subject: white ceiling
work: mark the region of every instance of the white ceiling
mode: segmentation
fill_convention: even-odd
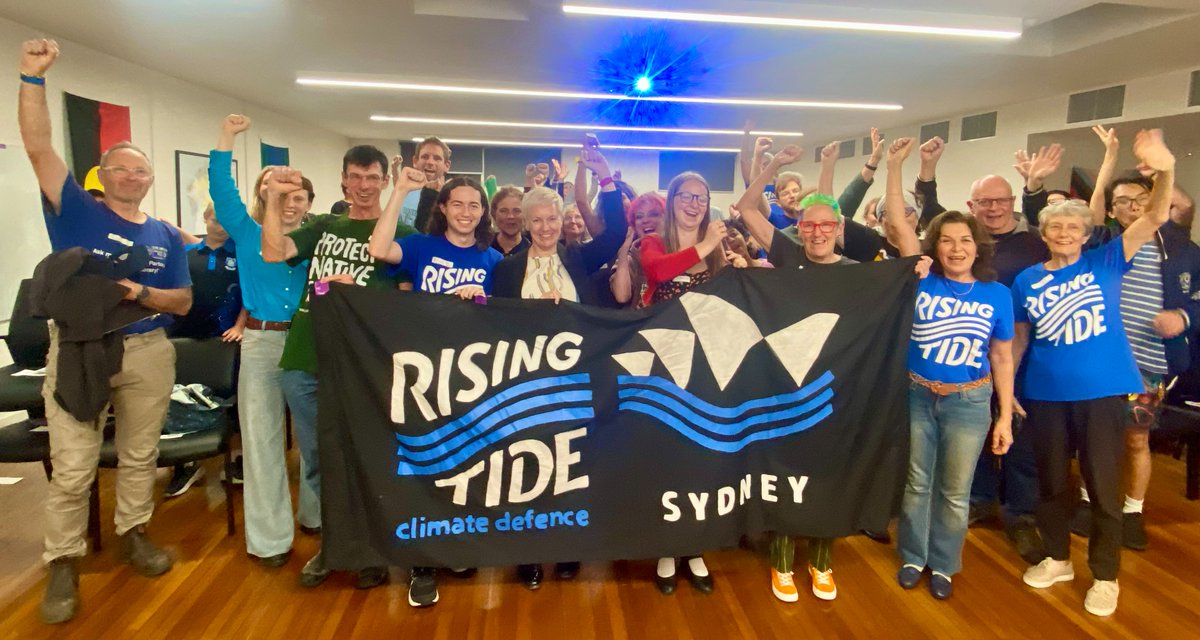
[[[295,85],[298,75],[362,76],[393,81],[595,91],[591,74],[595,60],[614,48],[624,34],[639,34],[652,25],[643,21],[563,15],[557,0],[41,0],[0,0],[0,16],[355,138],[407,138],[432,132],[447,137],[534,140],[574,140],[574,133],[369,122],[371,113],[458,118],[591,122],[602,106],[588,102],[304,88]],[[752,117],[760,129],[805,131],[808,142],[861,133],[869,126],[893,126],[1089,88],[1184,67],[1200,67],[1200,0],[1136,0],[1099,4],[1085,0],[849,0],[830,7],[811,2],[618,0],[629,6],[775,15],[853,17],[862,20],[951,22],[978,26],[1025,24],[1021,40],[1000,43],[903,35],[808,31],[673,22],[660,25],[674,41],[694,46],[711,68],[693,92],[700,95],[903,103],[903,112],[875,112],[689,105],[679,110],[676,124],[729,129]],[[731,146],[729,137],[606,135],[612,141]]]

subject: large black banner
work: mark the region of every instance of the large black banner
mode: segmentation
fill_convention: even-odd
[[[885,529],[903,483],[908,452],[906,355],[915,289],[912,260],[798,271],[726,269],[719,277],[676,300],[639,312],[606,310],[548,301],[490,300],[483,306],[450,296],[392,292],[337,285],[313,303],[319,358],[319,429],[325,562],[332,568],[351,569],[382,564],[460,567],[555,561],[648,558],[685,555],[735,545],[742,534],[773,530],[798,535],[843,536],[864,528]]]

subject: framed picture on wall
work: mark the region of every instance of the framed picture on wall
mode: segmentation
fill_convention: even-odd
[[[177,205],[177,215],[176,224],[186,231],[202,235],[205,231],[203,213],[211,201],[209,193],[208,174],[209,154],[175,150],[175,161]],[[235,183],[240,182],[238,167],[238,161],[234,158],[232,166]]]

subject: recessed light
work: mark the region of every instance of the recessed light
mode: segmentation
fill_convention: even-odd
[[[596,93],[556,90],[536,90],[470,86],[466,83],[459,85],[442,85],[311,77],[299,77],[296,82],[303,86],[442,93],[450,93],[560,99],[611,100],[621,101],[630,100],[671,103],[794,108],[816,108],[858,110],[901,110],[904,106],[897,104],[844,102],[833,101],[677,96],[653,95],[649,96]]]
[[[923,25],[777,17],[643,9],[616,7],[586,6],[563,4],[563,10],[566,14],[714,23],[782,27],[895,33],[1008,40],[1022,37],[1021,31]]]
[[[561,123],[498,121],[379,115],[370,116],[371,121],[429,124],[510,128],[555,129],[585,131],[620,131],[677,134],[744,135],[744,131],[733,129],[682,128],[625,126]],[[798,137],[803,136],[803,132],[793,131],[750,131],[751,135],[761,136]]]
[[[572,148],[581,146],[579,142],[544,142],[462,139],[440,138],[447,144],[459,144],[481,146],[500,146],[523,147],[552,148]],[[632,145],[602,144],[601,149],[640,150],[676,151],[726,153],[737,153],[741,150],[735,148],[643,145]],[[419,143],[426,138],[414,137],[411,141]]]

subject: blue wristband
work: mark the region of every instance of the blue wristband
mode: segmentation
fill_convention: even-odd
[[[34,76],[23,74],[20,74],[20,78],[22,82],[34,85],[44,86],[46,82],[45,77]]]

